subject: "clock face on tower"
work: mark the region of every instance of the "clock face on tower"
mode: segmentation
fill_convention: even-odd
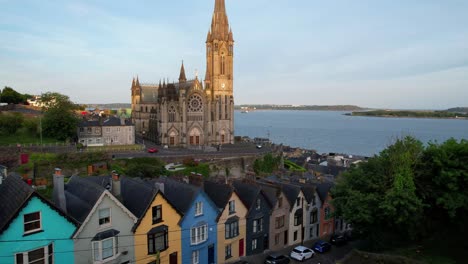
[[[203,107],[203,104],[201,96],[195,94],[191,96],[190,95],[188,102],[188,110],[191,112],[201,112]]]

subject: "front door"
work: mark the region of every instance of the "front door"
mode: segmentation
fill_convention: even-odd
[[[244,256],[244,239],[240,239],[239,242],[239,257]]]
[[[208,264],[214,264],[215,262],[215,258],[214,254],[215,256],[214,246],[212,243],[210,246],[209,244],[208,251]]]
[[[175,253],[170,254],[169,259],[169,264],[177,264],[177,260],[178,256],[177,257],[177,252],[173,252]]]

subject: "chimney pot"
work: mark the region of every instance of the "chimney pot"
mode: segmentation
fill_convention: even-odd
[[[59,176],[62,175],[62,172],[60,168],[55,168],[55,175]]]

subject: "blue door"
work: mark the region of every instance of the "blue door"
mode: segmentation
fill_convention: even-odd
[[[215,258],[214,254],[215,252],[214,248],[214,244],[210,244],[212,245],[209,245],[208,250],[208,263],[210,264],[214,264],[215,262]]]

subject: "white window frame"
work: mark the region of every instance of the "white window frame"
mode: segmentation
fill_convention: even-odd
[[[261,209],[261,199],[259,198],[257,198],[256,203],[256,208],[257,210]]]
[[[252,250],[256,250],[258,245],[257,244],[257,240],[259,239],[253,239],[252,242]]]
[[[206,224],[204,225],[198,226],[191,228],[190,232],[191,238],[191,245],[197,245],[204,242],[208,240],[208,229]]]
[[[236,209],[235,211],[235,200],[231,200],[230,202],[229,200],[229,212],[230,214],[235,213]]]
[[[195,250],[193,251],[192,252],[192,264],[199,264],[199,250]]]
[[[103,228],[108,227],[112,225],[112,212],[111,208],[102,208],[98,210],[98,220],[99,228]],[[100,221],[101,219],[99,215],[101,211],[103,211],[104,210],[109,210],[109,221],[110,222],[101,224]]]
[[[93,262],[97,264],[107,262],[116,258],[120,255],[120,254],[118,250],[118,238],[116,237],[112,237],[98,241],[93,241],[92,244],[92,251],[91,251]],[[107,240],[112,240],[112,256],[109,257],[104,259],[103,258],[102,259],[103,249],[102,245],[104,241],[109,241]],[[98,257],[96,260],[95,251],[96,249],[98,252]]]
[[[42,230],[42,216],[41,211],[38,211],[29,213],[23,215],[23,226],[24,234],[28,234],[40,231]],[[27,222],[24,221],[24,217],[27,215],[34,214],[36,213],[39,213],[39,218],[40,219]],[[39,228],[31,230],[25,231],[26,224],[33,223],[35,222],[39,222]]]
[[[200,202],[196,202],[195,209],[195,216],[198,216],[203,215],[203,202],[199,201]]]
[[[54,244],[52,243],[49,244],[43,247],[38,248],[25,252],[16,253],[14,256],[15,262],[13,263],[17,264],[17,257],[18,255],[22,255],[23,260],[23,264],[30,264],[39,263],[37,262],[43,260],[45,264],[52,264],[55,262],[54,257]],[[43,249],[44,251],[44,255],[43,259],[36,260],[35,262],[30,262],[28,253],[39,249]],[[49,246],[52,246],[52,252],[49,252]],[[51,257],[51,261],[49,261],[49,257]]]

